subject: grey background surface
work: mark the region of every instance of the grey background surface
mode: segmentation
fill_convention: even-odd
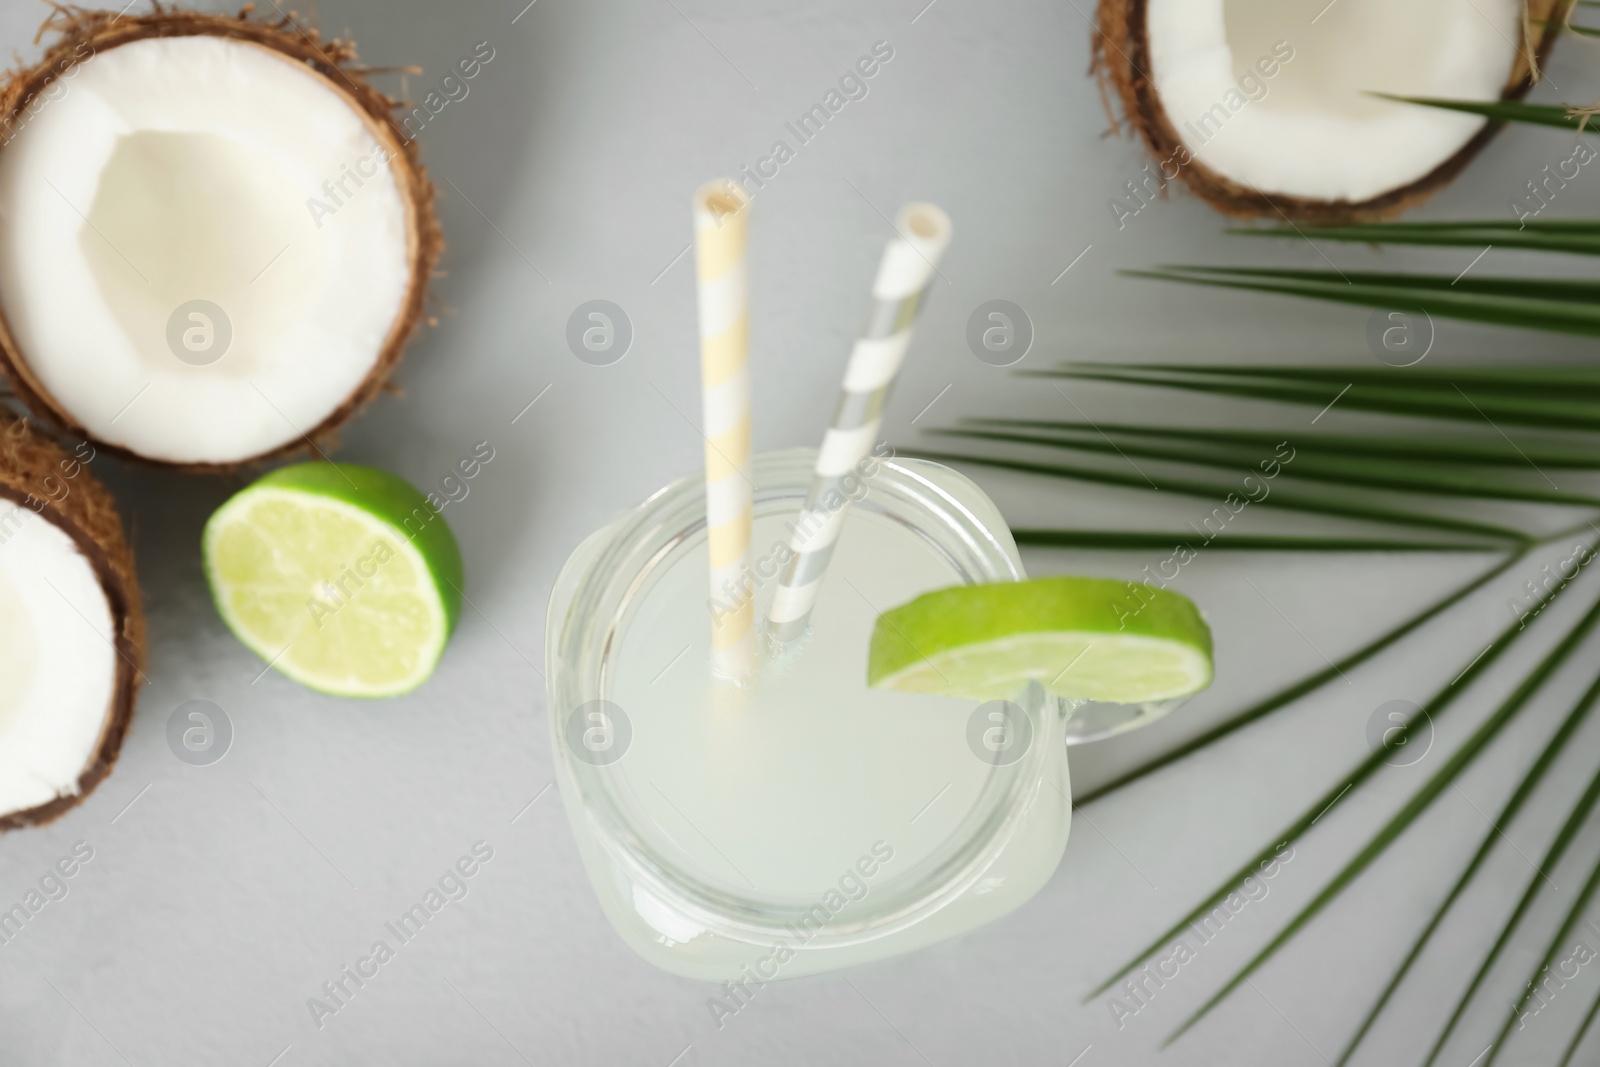
[[[423,67],[407,84],[414,97],[484,40],[495,59],[421,134],[449,245],[433,295],[439,321],[410,347],[399,384],[345,433],[339,457],[388,467],[429,488],[484,439],[497,456],[446,515],[466,554],[470,607],[436,678],[413,696],[371,705],[318,696],[269,671],[229,636],[211,608],[196,554],[202,521],[241,482],[106,466],[136,540],[151,632],[150,678],[114,777],[58,824],[0,840],[0,902],[11,903],[79,840],[95,851],[59,900],[0,951],[0,1064],[609,1064],[1319,1064],[1334,1055],[1523,766],[1592,671],[1593,653],[1556,679],[1516,729],[1322,917],[1182,1041],[1160,1053],[1160,1040],[1283,924],[1505,694],[1592,591],[1571,596],[1437,726],[1429,757],[1383,773],[1302,838],[1269,892],[1120,1028],[1106,998],[1079,1003],[1093,984],[1153,937],[1366,755],[1366,722],[1386,700],[1421,700],[1454,677],[1510,618],[1505,603],[1535,565],[1383,657],[1235,738],[1078,814],[1062,868],[1038,898],[993,926],[927,951],[849,973],[771,986],[719,1031],[705,1005],[710,988],[651,969],[614,937],[589,891],[552,779],[541,671],[545,600],[560,563],[587,531],[701,462],[688,195],[699,182],[753,163],[878,40],[893,45],[893,61],[757,195],[752,236],[755,439],[760,450],[817,441],[894,207],[916,197],[940,203],[957,232],[893,403],[888,436],[904,448],[937,444],[921,432],[976,413],[1072,414],[1057,395],[974,359],[963,338],[978,303],[1002,297],[1026,308],[1037,334],[1026,366],[1061,358],[1330,359],[1367,367],[1364,311],[1155,285],[1115,273],[1166,261],[1466,267],[1471,250],[1413,254],[1224,237],[1220,218],[1181,193],[1117,225],[1107,203],[1143,164],[1136,142],[1112,136],[1088,67],[1090,2],[781,3],[671,0],[320,4],[324,31],[355,36],[369,65]],[[1487,562],[1467,557],[1305,559],[1212,554],[1187,567],[1177,585],[1204,605],[1218,634],[1218,684],[1160,727],[1072,757],[1080,791],[1354,647]],[[1364,1050],[1367,1064],[1417,1059],[1587,772],[1593,725],[1444,928]],[[1142,493],[975,473],[1013,521],[1172,529],[1205,514]],[[320,1029],[305,1005],[478,840],[495,853],[454,903]],[[1508,198],[1569,150],[1566,134],[1513,130],[1420,215],[1509,217]],[[1537,924],[1487,990],[1445,1062],[1464,1065],[1478,1054],[1597,843],[1589,830],[1532,917]],[[1068,395],[1094,418],[1250,419],[1306,434],[1309,413],[1073,386]],[[1583,343],[1441,323],[1433,361],[1578,357]],[[631,351],[609,368],[580,363],[563,342],[572,309],[596,297],[622,305],[636,330]],[[185,766],[166,747],[167,716],[192,698],[222,706],[236,729],[231,751],[212,767]],[[1591,966],[1528,1029],[1508,1063],[1550,1063],[1600,981]],[[1030,569],[1134,576],[1160,555],[1028,552]],[[1589,42],[1564,44],[1542,99],[1589,100]],[[0,15],[2,39],[26,56],[42,6],[11,0]],[[1586,170],[1550,214],[1594,213],[1600,182]],[[1284,4],[1284,35],[1302,34],[1319,4]],[[1474,270],[1526,271],[1527,257],[1494,250]],[[1336,407],[1317,428],[1357,432],[1369,423]],[[1255,531],[1293,525],[1247,514]]]

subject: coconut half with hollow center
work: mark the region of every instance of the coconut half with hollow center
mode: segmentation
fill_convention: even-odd
[[[1322,0],[1101,0],[1093,66],[1155,158],[1132,193],[1131,211],[1176,178],[1225,214],[1332,220],[1390,215],[1453,179],[1496,130],[1480,117],[1388,100],[1379,95],[1489,101],[1521,97],[1533,84],[1538,62],[1559,31],[1542,23],[1564,16],[1564,0],[1559,0]]]
[[[0,98],[0,113],[11,117],[0,157],[0,364],[30,408],[78,436],[149,461],[213,469],[306,447],[331,433],[380,389],[421,315],[425,286],[440,247],[431,186],[418,162],[415,141],[403,141],[390,120],[392,101],[362,81],[351,46],[290,24],[168,10],[142,16],[63,10],[45,24],[59,36],[39,64],[13,75]]]
[[[112,498],[87,470],[96,452],[86,444],[69,453],[8,412],[0,410],[0,830],[49,821],[81,801],[111,770],[132,715],[144,652],[144,625],[131,555]]]

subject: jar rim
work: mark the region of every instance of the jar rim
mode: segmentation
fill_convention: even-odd
[[[595,764],[575,758],[562,736],[563,710],[609,697],[615,660],[629,617],[652,573],[687,543],[705,537],[705,489],[702,477],[690,476],[671,483],[591,537],[566,564],[580,573],[558,579],[553,599],[547,671],[554,756],[577,793],[581,809],[574,812],[634,887],[699,929],[760,947],[794,935],[795,923],[810,912],[803,904],[732,890],[690,870],[637,830],[629,814],[616,764]],[[877,938],[918,923],[965,892],[980,879],[1013,836],[1035,799],[1052,745],[1060,742],[1058,702],[1039,691],[1024,710],[1034,719],[1034,742],[1019,761],[991,767],[976,802],[949,837],[906,875],[865,898],[806,938],[807,947],[841,946]],[[1008,530],[987,496],[960,473],[931,461],[885,457],[877,460],[868,491],[856,507],[883,515],[914,529],[948,558],[962,582],[1020,581],[1025,576]],[[815,449],[795,449],[757,455],[752,463],[756,515],[800,510],[815,466]],[[565,612],[556,611],[564,586],[571,589]]]

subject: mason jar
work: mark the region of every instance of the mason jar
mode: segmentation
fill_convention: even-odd
[[[1164,709],[1069,705],[1033,683],[1014,700],[988,702],[868,689],[865,664],[872,626],[881,612],[938,587],[1023,580],[1025,575],[1014,541],[995,505],[968,478],[937,463],[874,454],[859,466],[842,532],[803,645],[766,655],[754,678],[741,687],[714,679],[710,667],[710,631],[717,604],[709,601],[704,481],[693,476],[667,486],[584,540],[559,573],[549,607],[546,652],[549,721],[559,788],[588,874],[611,925],[638,954],[671,972],[716,982],[763,982],[853,965],[925,946],[993,921],[1027,901],[1051,877],[1063,854],[1072,820],[1067,745],[1136,726]],[[816,453],[792,449],[755,457],[752,569],[758,616],[769,601],[792,527],[806,500]]]

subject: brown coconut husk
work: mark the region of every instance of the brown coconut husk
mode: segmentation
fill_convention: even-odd
[[[182,464],[151,458],[93,438],[38,381],[0,311],[0,371],[30,410],[66,434],[94,441],[95,447],[133,460],[192,471],[215,472],[309,450],[323,457],[322,445],[332,446],[339,428],[383,390],[410,337],[424,317],[426,290],[444,243],[435,210],[436,189],[422,164],[418,146],[395,121],[393,112],[405,105],[370,85],[364,77],[373,70],[358,64],[355,43],[338,38],[323,40],[316,29],[299,23],[294,14],[257,18],[253,4],[247,4],[234,16],[169,9],[157,2],[151,13],[127,16],[115,11],[58,6],[37,32],[36,42],[52,34],[54,39],[37,63],[9,73],[0,89],[0,138],[6,140],[26,122],[18,120],[30,102],[79,63],[118,46],[149,38],[210,35],[243,41],[284,55],[317,75],[346,100],[391,155],[389,165],[410,209],[407,237],[412,279],[401,314],[394,322],[370,373],[323,422],[303,433],[301,439],[238,462]]]
[[[1489,123],[1463,147],[1428,174],[1407,185],[1365,201],[1328,201],[1264,193],[1226,177],[1193,158],[1176,169],[1189,189],[1221,213],[1235,217],[1267,216],[1323,224],[1373,220],[1393,216],[1416,204],[1453,180],[1499,131],[1499,124]],[[1184,145],[1146,73],[1151,68],[1146,21],[1147,0],[1100,0],[1090,66],[1099,83],[1104,101],[1113,96],[1120,102],[1123,122],[1112,113],[1113,128],[1121,129],[1124,122],[1139,133],[1154,161],[1170,161]],[[1503,100],[1521,99],[1537,81],[1542,64],[1560,33],[1560,25],[1546,25],[1533,52],[1519,41],[1518,59],[1502,93]],[[1539,21],[1561,22],[1572,0],[1526,0],[1524,30],[1536,29]]]
[[[66,532],[91,565],[105,593],[113,619],[117,665],[113,690],[95,749],[76,781],[76,790],[31,809],[0,815],[0,831],[47,823],[81,802],[111,772],[132,717],[146,653],[145,627],[132,553],[124,538],[121,520],[110,493],[88,470],[86,461],[70,454],[22,418],[0,408],[0,495]]]

